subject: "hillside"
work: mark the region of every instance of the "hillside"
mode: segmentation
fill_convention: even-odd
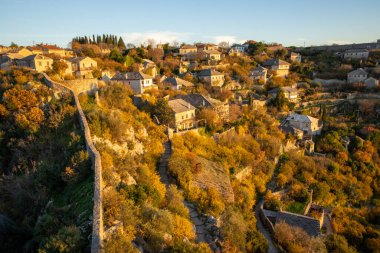
[[[24,70],[13,70],[11,71],[0,71],[0,198],[0,242],[1,252],[83,252],[87,251],[90,243],[93,187],[93,173],[88,155],[86,151],[82,133],[71,95],[47,88],[42,82],[42,76],[37,73]]]

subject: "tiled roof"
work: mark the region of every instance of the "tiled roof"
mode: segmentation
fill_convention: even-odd
[[[348,75],[367,75],[367,73],[364,69],[360,68],[359,69],[349,72]]]
[[[298,114],[292,114],[288,116],[286,120],[288,121],[289,120],[295,121],[299,122],[312,123],[314,122],[319,123],[319,119],[306,115]]]
[[[280,59],[268,59],[267,61],[262,64],[265,66],[271,66],[286,65],[290,65],[289,63]]]
[[[282,221],[286,223],[291,226],[298,227],[302,229],[310,235],[313,236],[318,236],[320,233],[320,221],[314,218],[302,215],[292,213],[283,211],[277,212],[272,211],[263,209],[264,215],[270,218],[274,218],[275,220],[274,224],[275,223]]]
[[[140,72],[135,72],[119,73],[115,75],[112,79],[113,80],[137,80],[148,79],[152,79],[154,78],[150,76],[139,71]]]
[[[191,104],[195,107],[199,109],[201,108],[218,106],[219,105],[224,104],[223,102],[216,99],[210,98],[212,97],[207,97],[201,94],[188,94],[186,95],[180,95],[179,97],[187,102]]]
[[[191,104],[187,102],[182,99],[176,99],[172,100],[169,100],[168,103],[169,106],[175,113],[179,113],[184,112],[191,110],[195,110],[195,107],[191,105]]]
[[[190,82],[180,78],[176,77],[168,77],[164,79],[163,82],[172,84],[174,86],[178,86],[193,87],[194,85],[194,84]]]
[[[345,53],[363,53],[370,52],[366,49],[348,49],[350,50],[346,50]]]
[[[205,69],[201,71],[198,74],[198,76],[206,76],[219,75],[223,75],[223,74],[213,69]]]
[[[36,59],[42,59],[51,60],[51,58],[38,54],[32,54],[34,55],[30,55],[25,57],[19,60],[26,61],[30,61]]]

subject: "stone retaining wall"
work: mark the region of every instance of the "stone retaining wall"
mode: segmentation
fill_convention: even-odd
[[[98,79],[94,78],[90,79],[80,79],[68,80],[64,81],[64,85],[72,90],[76,93],[79,94],[83,92],[93,94],[96,90],[97,92],[99,84]]]
[[[99,253],[101,252],[103,237],[104,239],[103,223],[102,190],[103,186],[102,173],[101,158],[99,153],[95,147],[91,137],[91,133],[84,113],[81,107],[78,96],[77,92],[62,84],[53,81],[44,73],[43,73],[46,83],[49,87],[63,91],[67,91],[71,93],[74,97],[75,103],[78,113],[79,120],[84,133],[86,148],[92,160],[93,167],[95,176],[94,180],[93,213],[93,222],[92,231],[91,252],[93,253]]]
[[[264,227],[265,226],[272,236],[274,236],[275,232],[274,227],[272,223],[270,221],[265,215],[263,209],[264,202],[263,200],[260,204],[259,213],[260,218],[263,223]]]

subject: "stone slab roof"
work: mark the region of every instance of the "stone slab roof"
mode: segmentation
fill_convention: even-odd
[[[275,220],[274,225],[278,222],[282,221],[286,223],[291,226],[298,227],[302,229],[310,235],[312,236],[316,236],[320,235],[320,223],[317,219],[310,217],[293,213],[282,211],[278,212],[267,210],[263,210],[265,216],[269,218],[271,218]]]
[[[195,110],[196,108],[189,103],[185,101],[182,99],[175,99],[173,100],[169,100],[168,103],[169,107],[176,113],[187,112],[185,111]]]

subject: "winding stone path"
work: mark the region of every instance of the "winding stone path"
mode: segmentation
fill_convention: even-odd
[[[279,251],[277,247],[275,245],[271,235],[262,222],[260,217],[259,214],[259,210],[263,200],[260,200],[256,205],[255,209],[256,225],[259,232],[262,233],[266,240],[267,240],[269,248],[268,249],[268,253],[279,253]]]
[[[206,237],[207,229],[204,222],[193,204],[185,200],[184,201],[184,205],[188,208],[191,220],[194,225],[196,234],[197,236],[197,242],[206,242]],[[172,152],[171,145],[171,143],[172,142],[168,141],[164,143],[164,147],[165,149],[161,157],[160,163],[159,166],[159,173],[161,180],[161,182],[165,184],[166,188],[168,188],[171,184],[175,184],[173,178],[169,175],[168,168],[168,161]]]

